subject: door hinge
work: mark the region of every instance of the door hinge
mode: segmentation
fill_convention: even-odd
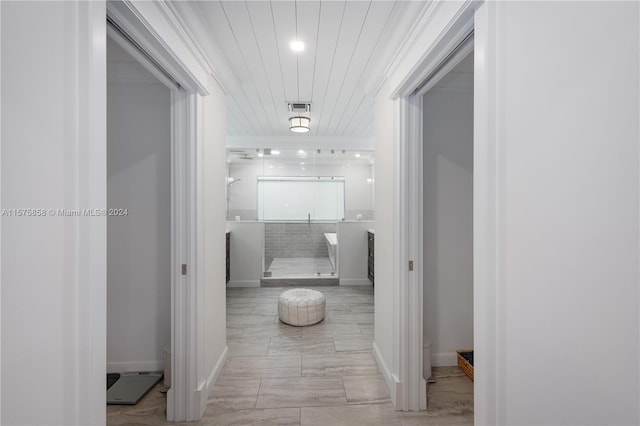
[[[186,275],[187,273],[187,266],[186,264],[182,264],[181,269],[182,275]]]
[[[409,261],[409,271],[413,271],[414,269],[414,263],[411,259],[411,261]]]

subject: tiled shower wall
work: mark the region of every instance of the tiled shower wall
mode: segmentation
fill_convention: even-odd
[[[324,233],[336,233],[336,223],[312,223],[310,226],[306,223],[265,223],[265,261],[268,266],[274,258],[309,258],[328,257],[326,242],[324,237]]]

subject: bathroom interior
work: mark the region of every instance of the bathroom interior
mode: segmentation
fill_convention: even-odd
[[[374,152],[370,150],[291,148],[229,148],[227,152],[226,175],[227,228],[230,242],[230,266],[228,287],[270,287],[294,285],[369,285],[367,232],[373,233],[374,207]]]

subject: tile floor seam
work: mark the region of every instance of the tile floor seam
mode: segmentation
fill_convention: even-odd
[[[347,394],[346,388],[344,382],[344,376],[340,376],[340,378],[342,385],[345,396],[346,404],[349,405],[349,400]]]
[[[256,395],[256,398],[254,404],[254,409],[257,409],[257,405],[260,394],[262,383],[263,378],[260,378],[260,382],[258,387],[258,391]]]

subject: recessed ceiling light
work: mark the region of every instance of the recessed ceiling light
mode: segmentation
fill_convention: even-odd
[[[355,155],[356,158],[359,158],[360,156],[359,152],[358,154],[357,152]]]
[[[299,152],[298,153],[302,155],[306,154],[305,153],[305,151],[301,149],[297,151]]]
[[[280,153],[280,151],[276,150],[272,150],[271,153],[273,155],[279,155]]]
[[[262,153],[258,153],[258,157],[263,157],[264,154]]]
[[[303,42],[298,40],[294,40],[290,42],[290,47],[292,51],[297,53],[300,52],[304,51],[304,47],[305,47]]]
[[[302,166],[306,163],[303,162],[301,162],[300,165]]]

